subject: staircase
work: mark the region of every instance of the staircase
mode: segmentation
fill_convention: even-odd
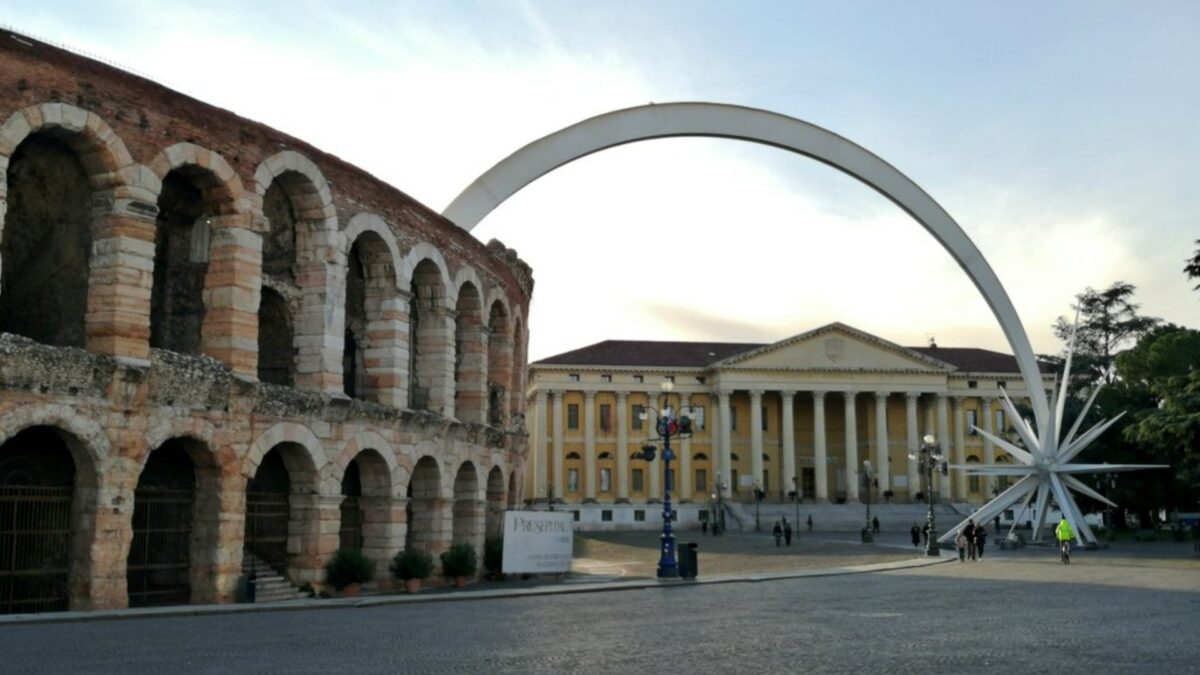
[[[799,506],[799,531],[807,530],[807,518],[811,515],[815,531],[856,531],[865,526],[866,504],[818,504],[802,502]],[[908,532],[912,524],[924,525],[928,508],[925,504],[892,502],[881,504],[871,503],[871,515],[879,519],[882,529],[889,531],[899,531]],[[776,520],[786,517],[790,520],[796,520],[795,504],[763,502],[759,507],[762,530],[768,532]],[[957,523],[965,517],[955,506],[943,503],[936,503],[934,509],[939,527],[943,529]],[[749,515],[742,527],[743,531],[754,531],[755,505],[742,503],[741,508]]]
[[[251,577],[255,590],[255,603],[273,602],[288,600],[305,599],[310,596],[293,585],[266,562],[249,551],[244,549],[243,556],[243,574]]]

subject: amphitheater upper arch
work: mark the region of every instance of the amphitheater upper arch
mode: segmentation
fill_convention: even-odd
[[[248,478],[252,478],[263,458],[272,448],[281,443],[294,443],[305,448],[315,470],[319,473],[324,469],[328,461],[323,445],[315,434],[307,427],[301,424],[290,422],[281,422],[271,427],[256,438],[251,444],[242,465],[242,473]]]
[[[430,243],[421,241],[414,244],[403,258],[398,274],[403,288],[408,288],[412,282],[417,266],[422,260],[430,260],[438,269],[443,287],[447,290],[447,306],[452,309],[457,298],[457,286],[451,283],[449,275],[449,268],[444,257],[440,251]],[[452,293],[454,297],[449,297]]]
[[[502,288],[495,287],[489,292],[485,307],[485,315],[489,314],[493,306],[498,302],[503,308],[504,312],[505,334],[508,334],[513,324],[513,316],[507,295]]]
[[[268,157],[259,164],[254,175],[254,192],[258,199],[264,197],[273,182],[282,176],[292,173],[302,176],[307,184],[303,190],[298,190],[299,194],[292,195],[298,210],[305,219],[322,223],[322,229],[334,233],[338,227],[336,211],[333,201],[332,190],[320,169],[308,158],[302,154],[293,150],[284,150]]]
[[[98,485],[99,476],[106,472],[106,465],[111,456],[111,441],[99,422],[79,414],[72,406],[58,404],[26,404],[0,416],[0,444],[6,442],[22,430],[37,426],[52,427],[71,434],[78,442],[67,444],[76,463],[76,470],[81,472],[85,484]]]
[[[210,174],[215,180],[216,185],[214,199],[210,200],[213,205],[226,212],[215,215],[248,214],[250,210],[249,201],[246,197],[241,179],[225,158],[215,151],[190,142],[181,142],[168,147],[159,152],[149,165],[151,172],[161,181],[173,170],[189,167],[195,167]]]
[[[455,275],[454,282],[451,287],[454,296],[453,300],[455,305],[464,285],[470,283],[473,285],[478,293],[482,294],[485,288],[482,284],[475,269],[468,265],[463,265]]]
[[[376,214],[365,212],[360,212],[353,216],[342,231],[338,252],[339,264],[344,267],[347,263],[351,249],[356,241],[365,233],[369,232],[378,236],[387,247],[389,256],[393,262],[392,267],[395,274],[395,282],[398,288],[406,287],[402,285],[403,277],[399,274],[402,258],[397,240],[392,230],[384,220]]]
[[[217,451],[216,441],[217,435],[215,426],[206,420],[194,418],[166,420],[152,426],[148,429],[144,438],[146,451],[140,457],[138,471],[143,470],[151,452],[167,441],[176,438],[188,438],[201,442],[215,458]]]
[[[469,231],[490,212],[529,183],[563,165],[593,153],[627,143],[660,138],[690,136],[726,138],[770,145],[818,160],[861,181],[907,212],[947,250],[976,286],[995,315],[1015,355],[1027,389],[1033,401],[1038,428],[1045,428],[1050,414],[1035,355],[1015,307],[989,264],[955,220],[913,181],[879,157],[843,137],[818,126],[774,112],[740,106],[698,102],[637,106],[593,117],[540,138],[509,155],[470,184],[445,210],[442,215]]]

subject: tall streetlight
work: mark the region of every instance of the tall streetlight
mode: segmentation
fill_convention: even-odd
[[[663,443],[664,479],[663,524],[661,539],[660,558],[657,571],[657,578],[674,578],[679,576],[675,542],[671,522],[671,499],[670,494],[672,486],[670,462],[675,456],[670,447],[671,436],[688,436],[692,433],[691,424],[690,409],[678,418],[669,404],[668,395],[673,388],[673,383],[665,380],[661,386],[663,393],[663,400],[658,415],[656,430]],[[642,449],[642,458],[649,462],[654,460],[656,447],[649,441]]]
[[[1106,536],[1108,543],[1115,541],[1114,515],[1112,509],[1112,501],[1106,502],[1106,523],[1107,529]],[[1104,495],[1107,500],[1111,500],[1111,493],[1115,488],[1117,477],[1115,473],[1100,474],[1100,479],[1104,488]]]
[[[795,524],[796,532],[799,533],[800,521],[799,516],[800,492],[800,484],[798,476],[793,475],[792,480],[794,485],[794,489],[791,494],[795,507]]]
[[[716,507],[713,525],[714,531],[714,535],[720,534],[724,527],[723,491],[728,489],[728,486],[719,476],[714,479],[714,491],[711,498],[715,501]]]
[[[944,458],[941,454],[935,438],[932,434],[926,434],[923,438],[923,442],[917,454],[910,454],[908,458],[917,460],[920,472],[924,474],[925,478],[927,506],[927,521],[928,535],[926,549],[926,555],[936,557],[941,554],[936,542],[937,538],[933,503],[933,473],[935,469],[939,469],[945,474]]]
[[[873,543],[873,532],[870,507],[871,503],[871,493],[872,479],[874,474],[872,464],[868,459],[863,462],[862,481],[865,495],[866,513],[865,526],[862,531],[862,543]]]

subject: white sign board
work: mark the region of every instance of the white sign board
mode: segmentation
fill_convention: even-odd
[[[504,515],[503,556],[502,571],[507,574],[518,573],[564,573],[570,570],[572,560],[573,538],[573,514],[569,512],[525,511],[507,511]]]

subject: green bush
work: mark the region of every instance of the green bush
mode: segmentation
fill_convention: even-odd
[[[441,559],[444,575],[448,577],[470,577],[476,573],[478,564],[477,555],[473,547],[467,544],[454,544],[445,552],[441,554]]]
[[[352,584],[360,584],[370,582],[374,577],[374,564],[358,549],[338,549],[325,566],[327,583],[339,591]]]
[[[503,546],[503,537],[490,537],[485,540],[484,549],[483,562],[485,570],[495,578],[502,574]]]
[[[395,579],[405,581],[412,579],[422,580],[428,578],[432,573],[434,566],[432,555],[422,549],[410,548],[399,551],[394,558],[390,566],[391,573]]]

